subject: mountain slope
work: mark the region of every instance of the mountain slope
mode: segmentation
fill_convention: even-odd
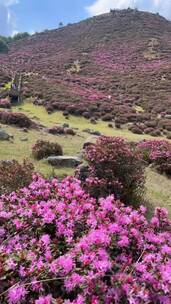
[[[138,124],[138,128],[143,131],[151,128],[148,132],[171,130],[171,121],[169,117],[171,113],[171,22],[158,15],[129,9],[127,10],[115,11],[99,16],[56,30],[43,32],[12,44],[8,54],[0,55],[1,74],[11,75],[14,71],[22,72],[24,76],[24,96],[34,96],[35,103],[43,103],[49,112],[57,109],[64,110],[87,117],[101,117],[106,120],[115,119],[117,124],[131,122]]]

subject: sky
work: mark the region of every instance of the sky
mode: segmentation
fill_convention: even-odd
[[[0,0],[0,35],[4,35],[6,36],[13,35],[18,32],[27,32],[32,33],[41,31],[48,29],[57,28],[60,22],[61,22],[65,25],[69,23],[73,23],[89,17],[107,12],[112,8],[122,9],[130,7],[153,12],[158,12],[162,15],[171,20],[171,0]]]

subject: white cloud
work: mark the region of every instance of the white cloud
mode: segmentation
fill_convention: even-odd
[[[159,13],[167,18],[171,18],[171,1],[169,0],[96,0],[93,4],[85,8],[88,11],[89,15],[97,15],[108,12],[111,9],[122,9],[130,7],[133,8],[137,8],[140,10],[145,10],[153,12],[159,12]]]
[[[10,35],[15,31],[17,31],[16,24],[15,16],[12,11],[11,8],[12,5],[15,5],[19,3],[19,0],[0,0],[0,35],[4,35],[6,36]]]

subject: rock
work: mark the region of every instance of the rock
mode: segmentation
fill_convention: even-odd
[[[167,119],[171,119],[171,115],[170,114],[166,114],[168,115],[165,115],[166,120]]]
[[[11,136],[5,131],[1,129],[0,130],[0,140],[9,140],[9,139],[13,137]]]
[[[73,168],[78,166],[83,162],[79,159],[81,158],[70,156],[51,156],[47,158],[48,163],[53,166],[58,167],[69,167]]]
[[[171,133],[168,133],[167,135],[167,139],[171,140]]]

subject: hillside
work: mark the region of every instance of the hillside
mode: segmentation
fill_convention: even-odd
[[[10,78],[13,72],[22,72],[24,76],[24,83],[23,92],[25,97],[33,96],[35,104],[43,104],[49,113],[55,110],[67,111],[72,114],[81,115],[87,118],[101,118],[105,120],[115,120],[117,126],[130,122],[135,124],[130,127],[134,133],[143,133],[157,135],[169,134],[171,130],[170,110],[171,104],[171,23],[159,15],[129,9],[118,11],[111,11],[110,13],[91,18],[84,21],[55,30],[49,31],[34,35],[26,39],[12,43],[8,54],[0,54],[1,80],[1,86]]]

